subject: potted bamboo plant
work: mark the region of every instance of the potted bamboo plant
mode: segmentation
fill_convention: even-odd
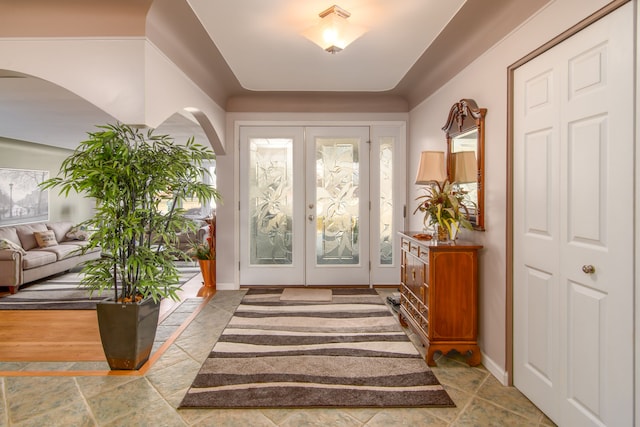
[[[166,135],[154,135],[152,129],[146,132],[119,123],[100,126],[62,163],[58,176],[43,183],[43,188],[60,188],[60,194],[68,195],[71,190],[96,200],[95,215],[82,224],[94,230],[85,249],[101,247],[103,256],[84,265],[81,285],[100,295],[104,292],[111,293],[112,297],[96,306],[102,343],[111,369],[138,369],[149,357],[157,325],[160,300],[164,298],[178,300],[179,276],[174,260],[190,258],[178,246],[178,231],[195,230],[196,224],[182,215],[181,202],[188,198],[197,197],[203,204],[221,197],[216,189],[203,182],[203,175],[208,174],[205,162],[215,158],[213,151],[197,143],[191,138],[182,146]]]

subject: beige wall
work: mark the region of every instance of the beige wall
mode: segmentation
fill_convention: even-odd
[[[486,122],[485,195],[485,232],[464,231],[463,236],[484,245],[480,260],[480,301],[479,338],[483,356],[483,363],[503,384],[508,381],[506,373],[506,268],[507,170],[506,166],[507,146],[507,68],[518,60],[579,22],[609,2],[605,0],[555,0],[493,47],[410,112],[407,158],[409,192],[407,200],[413,201],[418,194],[418,186],[412,185],[417,169],[417,160],[420,152],[427,149],[446,150],[446,142],[441,128],[445,124],[449,110],[454,103],[464,98],[473,98],[480,107],[487,108]],[[412,215],[409,220],[411,229],[421,228],[421,219]]]
[[[50,178],[56,176],[63,160],[72,153],[72,151],[28,142],[7,139],[0,137],[0,168],[48,170]],[[55,221],[60,220],[78,222],[90,218],[94,204],[92,200],[70,193],[68,197],[59,196],[57,190],[51,190],[49,194],[49,212],[50,220]]]

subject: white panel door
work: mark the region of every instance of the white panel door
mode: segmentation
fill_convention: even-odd
[[[516,70],[514,84],[514,384],[560,426],[633,425],[633,236],[630,231],[633,221],[632,179],[633,175],[633,12],[631,2]]]

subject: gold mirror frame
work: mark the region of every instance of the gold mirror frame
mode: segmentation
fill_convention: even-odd
[[[468,191],[474,201],[467,206],[472,224],[475,230],[485,230],[484,225],[484,167],[485,117],[487,110],[483,108],[479,108],[473,99],[463,99],[453,105],[449,113],[446,124],[442,129],[446,133],[447,143],[447,177],[450,182],[456,183],[463,179],[463,185]],[[475,163],[472,156],[468,152],[475,152]],[[474,171],[473,164],[475,164],[475,180],[473,180]],[[460,154],[464,152],[468,154]]]

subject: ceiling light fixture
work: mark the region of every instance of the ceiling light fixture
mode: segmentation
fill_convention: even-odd
[[[348,11],[336,5],[333,5],[319,14],[321,19],[319,23],[304,32],[305,37],[318,45],[326,51],[333,54],[339,52],[358,38],[367,30],[365,29],[348,23],[347,20],[351,15]]]

